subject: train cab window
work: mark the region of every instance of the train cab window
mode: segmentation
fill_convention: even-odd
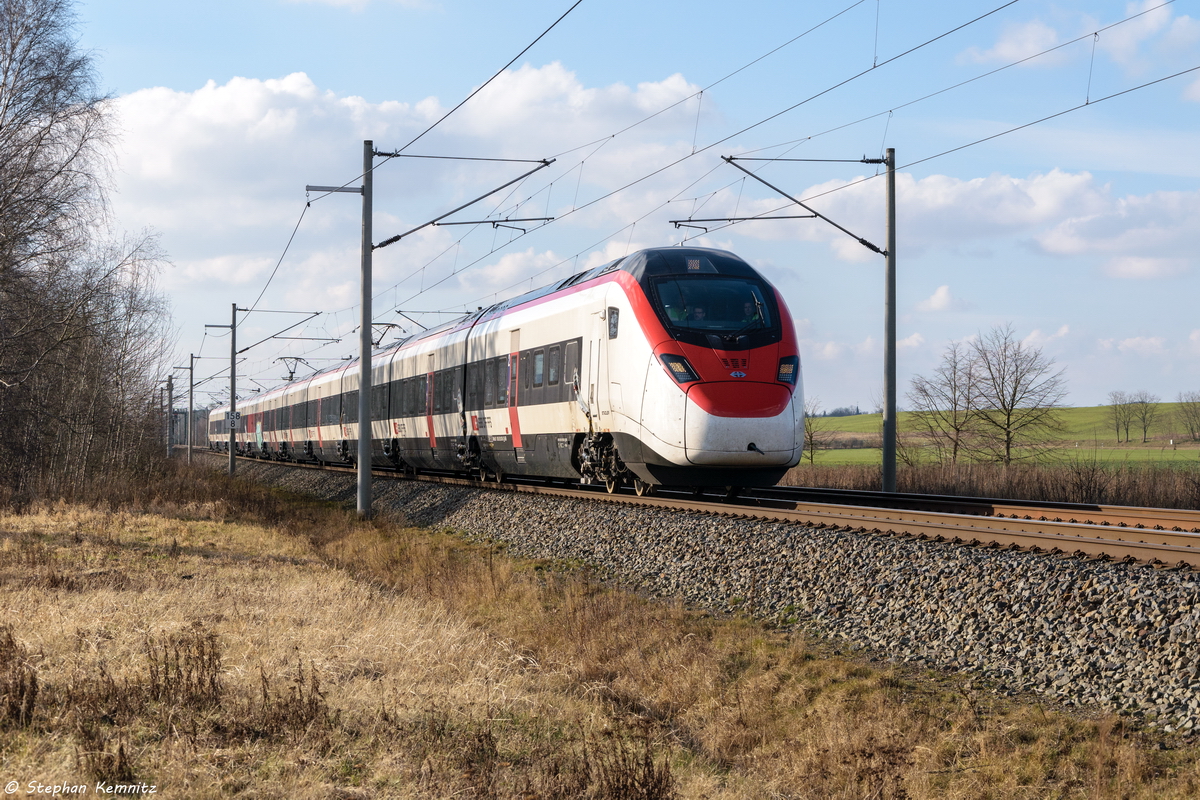
[[[555,386],[559,384],[561,371],[561,347],[556,345],[550,348],[548,352],[547,377],[547,385]]]
[[[545,350],[538,350],[534,352],[533,365],[533,387],[541,387],[543,384],[545,365]]]
[[[737,276],[670,276],[653,279],[653,300],[660,317],[675,332],[694,332],[701,335],[714,334],[730,340],[742,335],[777,330],[779,326],[772,297],[759,280]]]
[[[608,323],[608,339],[617,339],[619,326],[619,309],[615,307],[609,307],[607,311]]]

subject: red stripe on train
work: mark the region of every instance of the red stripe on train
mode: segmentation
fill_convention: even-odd
[[[519,382],[518,378],[519,352],[515,352],[510,355],[509,374],[510,387],[509,396],[509,416],[512,439],[514,448],[523,448],[518,413],[518,400]]]

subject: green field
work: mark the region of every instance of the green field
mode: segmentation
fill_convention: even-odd
[[[1110,409],[1105,406],[1062,409],[1063,432],[1056,437],[1059,443],[1047,456],[1047,460],[1084,460],[1115,464],[1128,462],[1141,463],[1179,463],[1200,461],[1200,442],[1188,440],[1175,418],[1176,403],[1161,403],[1157,422],[1152,426],[1146,443],[1141,443],[1141,428],[1130,427],[1131,443],[1117,443],[1115,430],[1110,420]],[[877,444],[882,424],[880,414],[864,414],[855,416],[818,418],[817,423],[839,440],[862,437],[864,445]],[[835,447],[817,452],[815,463],[826,465],[882,464],[882,453],[878,446]],[[912,427],[910,412],[899,412],[897,422],[902,434]]]

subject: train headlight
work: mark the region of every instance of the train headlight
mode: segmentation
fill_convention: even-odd
[[[777,375],[777,381],[791,385],[796,385],[797,378],[799,371],[799,356],[789,356],[780,359]]]
[[[700,379],[698,375],[686,359],[680,356],[672,355],[661,355],[660,358],[670,375],[680,384],[697,381]]]

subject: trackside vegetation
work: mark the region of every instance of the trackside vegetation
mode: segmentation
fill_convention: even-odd
[[[173,466],[139,485],[115,481],[71,502],[34,502],[0,514],[0,758],[6,776],[42,784],[147,783],[165,797],[791,798],[1190,797],[1200,791],[1200,750],[1193,741],[1133,731],[1118,717],[1069,715],[1033,698],[1001,697],[961,676],[907,669],[744,617],[716,617],[607,586],[582,566],[507,558],[501,544],[468,543],[451,532],[411,528],[400,518],[358,522],[353,513],[205,471]]]
[[[954,460],[939,457],[947,448],[934,446],[916,428],[911,411],[898,414],[899,433],[897,487],[901,492],[1159,507],[1200,508],[1200,441],[1192,439],[1185,425],[1186,408],[1183,403],[1161,403],[1156,424],[1143,444],[1138,436],[1118,442],[1112,421],[1112,409],[1107,406],[1058,409],[1061,428],[1037,448],[1036,457],[1007,464],[964,456]],[[818,431],[808,438],[818,447],[784,478],[783,484],[835,488],[877,490],[881,482],[881,416],[877,413],[812,419]]]
[[[68,490],[107,470],[139,470],[164,452],[158,379],[169,356],[168,309],[154,282],[165,260],[152,234],[124,235],[108,225],[108,192],[113,150],[112,103],[96,89],[99,81],[92,56],[78,48],[73,7],[69,0],[0,0],[0,462],[0,498]]]

